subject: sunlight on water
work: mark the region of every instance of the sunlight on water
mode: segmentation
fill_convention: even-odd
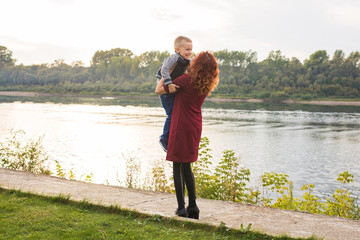
[[[355,175],[356,185],[359,189],[360,168],[358,163],[360,159],[360,113],[320,112],[310,112],[298,110],[289,111],[250,110],[203,108],[203,135],[209,138],[215,167],[220,160],[223,150],[230,149],[236,152],[245,167],[250,169],[253,183],[265,171],[282,172],[288,174],[295,184],[295,194],[305,183],[314,183],[317,189],[323,192],[328,192],[336,186],[336,178],[339,173],[347,170]],[[67,171],[73,168],[78,178],[83,174],[94,173],[94,182],[116,185],[124,185],[125,167],[125,159],[134,155],[141,164],[143,178],[149,173],[154,162],[159,159],[165,159],[165,153],[161,150],[158,141],[165,118],[164,109],[157,107],[114,105],[106,106],[90,105],[39,103],[14,103],[0,103],[0,135],[2,139],[9,135],[10,129],[23,129],[32,137],[44,135],[44,145],[48,152],[51,161],[58,160]]]

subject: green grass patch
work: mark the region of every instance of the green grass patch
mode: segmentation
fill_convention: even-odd
[[[106,207],[92,204],[85,201],[81,202],[71,201],[68,196],[47,197],[13,190],[7,190],[0,188],[0,239],[301,239],[284,236],[276,237],[263,234],[246,229],[237,230],[228,228],[224,223],[217,227],[188,221],[182,221],[172,218],[166,218],[159,215],[148,215],[133,211],[125,210],[115,206]]]

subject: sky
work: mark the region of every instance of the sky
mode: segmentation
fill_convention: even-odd
[[[173,40],[180,35],[190,37],[193,41],[193,49],[194,53],[206,50],[215,51],[227,49],[231,51],[257,51],[259,61],[268,57],[270,51],[279,50],[288,58],[296,57],[302,61],[318,50],[326,50],[331,57],[336,49],[342,49],[347,56],[354,51],[360,51],[360,1],[356,0],[176,0],[134,0],[128,1],[111,0],[0,0],[1,11],[0,18],[0,46],[5,46],[12,52],[17,64],[29,65],[34,64],[51,63],[61,58],[68,64],[74,61],[82,61],[87,67],[96,50],[109,50],[113,48],[125,48],[131,50],[135,55],[154,50],[173,52]]]

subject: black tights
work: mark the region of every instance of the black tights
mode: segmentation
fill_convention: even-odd
[[[189,198],[189,207],[193,207],[196,206],[196,202],[195,181],[193,173],[191,169],[191,167],[190,163],[181,163],[173,162],[173,175],[176,194],[178,205],[178,209],[181,209],[185,207],[184,194],[185,186],[185,184],[187,189]]]

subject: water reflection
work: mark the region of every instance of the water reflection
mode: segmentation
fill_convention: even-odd
[[[311,111],[297,106],[268,104],[232,103],[231,104],[206,102],[203,111],[204,124],[203,135],[209,138],[215,167],[225,149],[233,149],[241,159],[244,166],[250,169],[254,183],[264,171],[282,172],[288,174],[295,185],[295,195],[300,195],[301,184],[314,183],[317,189],[323,192],[328,192],[338,186],[336,179],[338,174],[343,171],[349,171],[355,175],[356,187],[360,190],[360,168],[358,163],[360,159],[360,113],[359,108],[341,107],[342,111],[336,108],[323,112],[324,106],[316,108],[312,106]],[[157,98],[81,99],[74,100],[65,98],[28,98],[0,97],[0,137],[6,136],[11,128],[24,130],[29,134],[34,136],[45,135],[44,144],[52,161],[57,159],[65,169],[74,168],[78,175],[93,172],[95,182],[117,185],[124,182],[125,170],[125,158],[135,155],[140,162],[144,178],[156,160],[166,158],[157,141],[164,121],[164,112]],[[30,101],[34,103],[23,103]]]
[[[19,101],[22,102],[47,103],[47,102],[61,104],[88,104],[104,106],[119,105],[124,106],[129,105],[133,106],[154,107],[162,107],[158,96],[133,96],[107,97],[88,97],[66,96],[27,97],[3,96],[0,95],[0,103]],[[345,112],[348,113],[360,113],[360,106],[335,106],[319,105],[297,104],[292,104],[270,103],[266,102],[262,103],[238,102],[215,102],[207,98],[204,103],[203,108],[222,109],[235,109],[248,110],[285,111],[323,112],[334,113],[336,112],[341,113]]]

